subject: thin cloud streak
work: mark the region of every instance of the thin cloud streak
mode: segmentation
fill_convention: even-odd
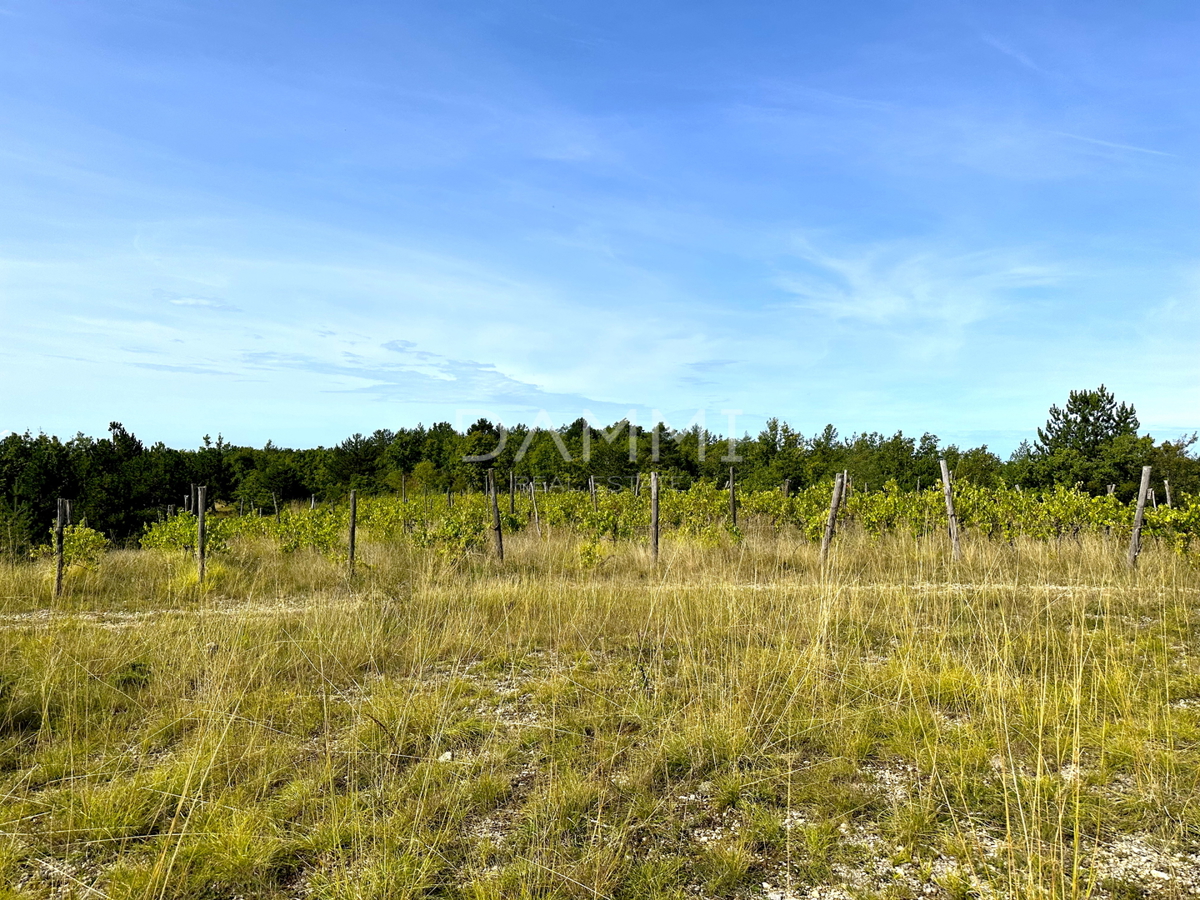
[[[1128,151],[1164,157],[1178,158],[1178,154],[1122,143],[1108,141],[1055,130],[1054,134],[1087,143],[1108,148]]]
[[[953,332],[968,327],[1001,310],[1010,301],[1006,295],[1015,290],[1052,285],[1063,276],[1054,267],[1028,262],[1012,251],[975,251],[951,257],[932,249],[888,244],[853,255],[835,254],[817,249],[809,239],[799,238],[796,243],[797,255],[810,265],[808,272],[782,275],[777,282],[785,291],[797,297],[799,306],[836,320],[855,320],[878,326],[936,326]]]
[[[1042,75],[1052,74],[1040,66],[1025,54],[990,34],[980,34],[980,39],[986,44],[1003,54],[1015,60],[1023,66]]]

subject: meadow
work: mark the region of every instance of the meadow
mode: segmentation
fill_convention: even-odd
[[[809,532],[750,499],[736,529],[691,507],[671,512],[657,565],[632,523],[579,495],[575,520],[544,507],[535,529],[521,508],[510,516],[503,563],[488,550],[482,498],[464,499],[431,520],[428,497],[395,521],[365,505],[353,579],[336,542],[341,514],[291,512],[216,528],[205,583],[198,583],[186,515],[156,525],[140,548],[76,554],[57,599],[52,560],[13,561],[0,571],[0,898],[650,898],[1183,897],[1200,895],[1200,567],[1179,541],[1150,534],[1136,569],[1126,565],[1127,532],[1106,524],[1032,534],[969,522],[962,560],[953,560],[933,493],[921,527],[873,526],[864,509],[847,520],[824,564]]]

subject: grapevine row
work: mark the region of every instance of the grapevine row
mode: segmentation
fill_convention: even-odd
[[[987,488],[961,482],[953,488],[960,527],[967,536],[1008,541],[1021,537],[1052,540],[1089,534],[1129,535],[1133,519],[1133,507],[1112,496],[1095,497],[1063,486],[1042,493],[1012,488]],[[705,481],[684,490],[664,490],[661,496],[660,529],[681,539],[711,542],[740,539],[749,524],[797,532],[811,541],[819,541],[829,510],[830,487],[822,484],[786,495],[781,491],[738,491],[739,526],[730,521],[728,492]],[[455,496],[429,495],[402,500],[395,496],[364,497],[358,500],[358,527],[377,540],[399,542],[463,553],[485,547],[492,517],[485,494],[469,493]],[[634,492],[598,490],[594,500],[587,492],[563,491],[500,497],[502,529],[509,534],[534,528],[569,529],[589,541],[633,541],[645,535],[649,525],[649,498]],[[349,511],[344,505],[321,505],[314,509],[289,506],[274,516],[217,515],[208,517],[208,548],[217,553],[239,538],[271,540],[284,552],[308,547],[331,555],[345,552]],[[839,527],[854,526],[872,535],[903,531],[919,537],[947,527],[947,515],[940,486],[917,492],[904,492],[890,485],[879,491],[851,491],[839,513]],[[1184,496],[1173,506],[1147,510],[1143,533],[1187,554],[1200,547],[1200,498]],[[195,516],[182,512],[148,527],[140,541],[144,548],[185,549],[196,544]]]

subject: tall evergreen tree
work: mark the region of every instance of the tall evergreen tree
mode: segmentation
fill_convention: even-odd
[[[1085,453],[1094,453],[1120,436],[1136,436],[1140,424],[1133,406],[1123,402],[1118,404],[1113,394],[1102,383],[1098,389],[1071,391],[1065,409],[1052,404],[1046,426],[1038,429],[1037,449],[1044,454],[1051,454],[1059,450],[1067,449]]]
[[[1071,391],[1065,407],[1051,406],[1045,428],[1038,428],[1038,438],[1027,461],[1027,478],[1035,485],[1061,484],[1080,487],[1092,494],[1104,493],[1111,484],[1120,496],[1127,499],[1135,489],[1141,466],[1148,462],[1154,447],[1152,438],[1138,436],[1139,421],[1132,405],[1121,403],[1102,384],[1098,389]]]

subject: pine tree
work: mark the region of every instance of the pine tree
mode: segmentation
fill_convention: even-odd
[[[1044,454],[1063,449],[1069,449],[1091,454],[1121,435],[1136,436],[1140,424],[1134,407],[1123,402],[1118,405],[1115,398],[1102,383],[1097,390],[1071,391],[1065,408],[1051,407],[1045,428],[1038,428],[1037,450]]]

